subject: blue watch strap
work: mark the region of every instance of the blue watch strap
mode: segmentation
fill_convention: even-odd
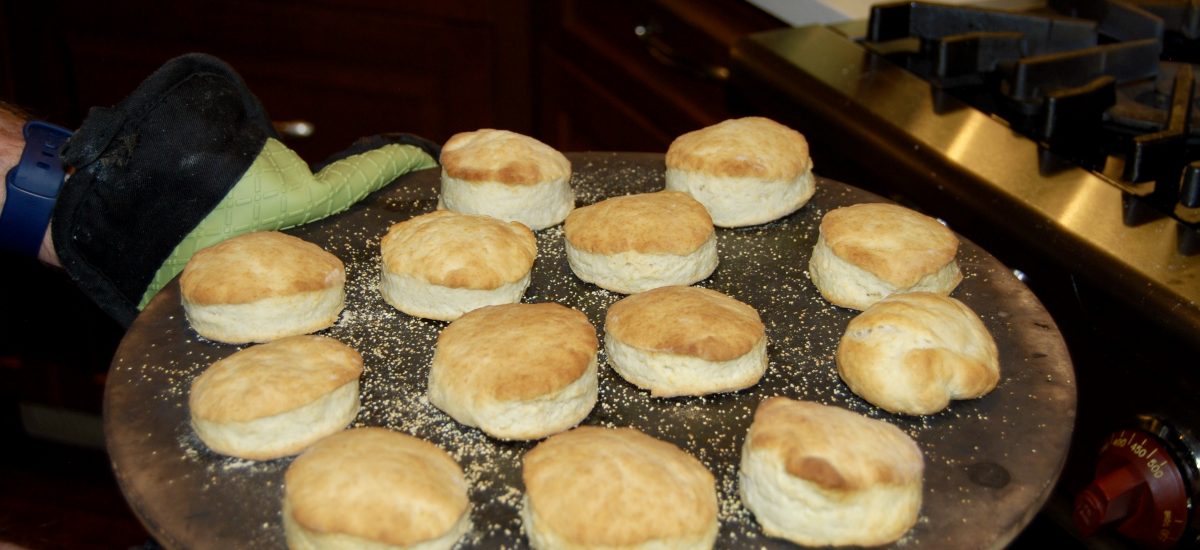
[[[23,128],[25,146],[19,163],[10,170],[5,179],[7,195],[0,216],[0,249],[28,256],[37,256],[53,211],[54,206],[65,178],[65,171],[58,153],[72,133],[64,128],[41,121],[29,121]]]

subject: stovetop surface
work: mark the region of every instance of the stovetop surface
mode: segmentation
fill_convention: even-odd
[[[1193,343],[1200,343],[1200,254],[1195,254],[1195,231],[1166,216],[1126,224],[1128,194],[1099,175],[1044,149],[1000,119],[972,107],[853,41],[857,24],[838,27],[816,26],[784,29],[751,35],[734,47],[735,73],[747,70],[830,124],[870,145],[871,158],[862,158],[863,163],[889,163],[875,170],[904,174],[891,182],[954,227],[976,226],[981,231],[1014,242],[1014,247],[1038,251],[1034,257],[1092,281],[1167,330]],[[822,158],[815,157],[816,171],[822,172]],[[810,141],[821,141],[822,135],[812,135]]]

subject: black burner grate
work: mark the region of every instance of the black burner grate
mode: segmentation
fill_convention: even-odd
[[[1049,4],[1056,11],[1019,13],[971,7],[912,2],[873,6],[865,45],[932,83],[937,88],[1007,122],[1013,128],[1052,151],[1096,172],[1128,194],[1129,212],[1126,221],[1134,225],[1162,215],[1174,217],[1193,232],[1200,231],[1200,105],[1195,84],[1197,69],[1189,58],[1181,62],[1175,58],[1200,55],[1197,27],[1200,4],[1185,1],[1145,0],[1141,3],[1055,0]]]

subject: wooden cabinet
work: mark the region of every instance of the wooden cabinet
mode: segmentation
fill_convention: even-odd
[[[780,21],[742,0],[539,0],[404,2],[381,0],[198,0],[165,3],[142,0],[118,2],[4,0],[0,13],[6,38],[0,44],[0,91],[6,99],[32,108],[36,114],[68,126],[78,125],[90,106],[115,104],[164,61],[183,52],[204,51],[226,60],[240,73],[274,119],[311,121],[317,131],[309,138],[288,141],[307,161],[317,162],[363,135],[404,130],[442,143],[455,132],[493,126],[530,134],[564,150],[663,150],[676,135],[729,117],[722,78],[730,44],[746,33],[782,26]]]
[[[731,116],[724,98],[729,48],[738,37],[751,32],[782,26],[781,22],[741,0],[624,0],[610,1],[566,0],[544,4],[535,13],[538,105],[536,128],[538,136],[564,150],[664,151],[676,135],[718,122]]]
[[[239,72],[274,120],[307,120],[315,126],[313,137],[288,142],[311,162],[318,162],[364,135],[398,131],[412,132],[440,142],[459,130],[482,126],[531,131],[531,99],[526,82],[529,78],[530,6],[526,0],[457,0],[426,2],[303,0],[294,1],[234,0],[93,2],[77,0],[31,2],[5,1],[3,12],[9,62],[4,89],[10,98],[66,125],[77,125],[91,105],[112,105],[127,95],[142,79],[170,57],[199,50],[226,60]]]

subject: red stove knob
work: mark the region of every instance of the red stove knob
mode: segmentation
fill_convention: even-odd
[[[1188,523],[1188,491],[1186,482],[1168,447],[1153,434],[1140,430],[1124,430],[1111,435],[1101,449],[1094,481],[1076,496],[1074,515],[1075,525],[1083,536],[1090,536],[1106,524],[1115,524],[1117,531],[1131,540],[1150,548],[1169,548],[1180,540]]]

